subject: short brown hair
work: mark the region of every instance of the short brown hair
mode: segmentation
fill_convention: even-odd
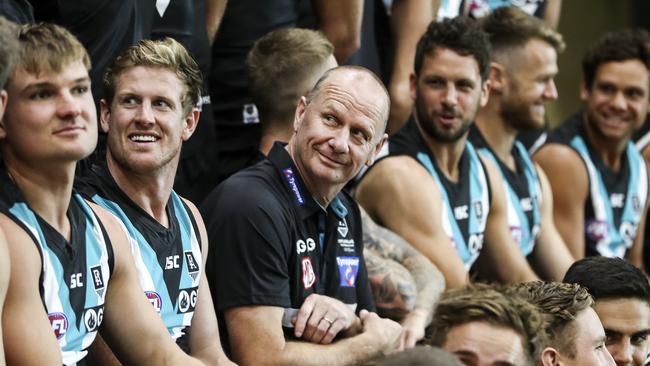
[[[201,95],[202,85],[202,78],[201,73],[196,62],[183,46],[172,38],[167,38],[160,40],[143,40],[127,49],[116,58],[108,68],[104,76],[105,97],[110,106],[115,94],[116,83],[120,74],[126,70],[139,66],[167,69],[175,73],[184,86],[181,96],[181,101],[185,114],[189,113],[198,102]]]
[[[576,329],[573,322],[581,311],[591,307],[594,302],[587,289],[577,284],[566,284],[568,283],[533,281],[514,285],[509,287],[507,292],[515,294],[539,308],[547,318],[546,333],[548,337],[549,344],[563,354],[570,358],[574,358],[576,354],[576,349],[574,341]]]
[[[526,351],[527,365],[532,365],[539,356],[546,341],[544,330],[544,319],[537,308],[531,304],[518,297],[507,296],[493,286],[480,284],[474,284],[462,289],[455,289],[446,291],[437,304],[429,331],[430,343],[435,346],[445,345],[448,332],[454,327],[477,321],[485,322],[492,325],[512,329],[522,338],[522,348]]]
[[[91,66],[90,59],[86,50],[76,37],[64,28],[54,24],[48,23],[38,23],[21,25],[18,30],[18,38],[20,49],[17,64],[26,71],[31,74],[38,75],[42,73],[59,73],[67,66],[76,61],[81,61],[88,71]]]
[[[530,15],[515,7],[501,7],[480,20],[483,29],[488,35],[492,49],[492,56],[497,58],[501,55],[506,55],[514,48],[524,47],[531,39],[538,39],[547,43],[555,49],[558,54],[565,49],[565,44],[561,35],[552,27],[540,19]]]
[[[305,80],[321,77],[313,74],[333,53],[335,47],[319,32],[305,29],[292,28],[273,31],[258,39],[249,53],[246,60],[248,69],[249,87],[254,102],[259,109],[262,119],[262,128],[270,119],[289,123],[293,120],[293,116],[300,97],[314,85],[304,85]]]
[[[19,47],[17,37],[17,25],[0,15],[0,89],[3,89],[9,75],[13,70],[19,50]]]

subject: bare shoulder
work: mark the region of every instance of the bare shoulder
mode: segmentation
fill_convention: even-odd
[[[563,191],[575,193],[583,191],[587,193],[589,181],[587,169],[580,155],[572,147],[562,144],[553,143],[542,146],[533,156],[533,160],[542,168],[537,170],[543,172],[542,176],[548,180],[553,190],[554,195],[559,195]]]
[[[567,145],[555,143],[551,143],[543,146],[533,155],[533,160],[544,170],[547,175],[551,175],[562,170],[567,174],[578,174],[582,173],[586,174],[586,169],[580,155],[574,149]]]
[[[395,156],[383,159],[375,164],[375,168],[371,169],[360,183],[357,189],[357,195],[364,195],[366,190],[372,193],[380,193],[399,192],[404,195],[410,189],[416,188],[417,189],[425,187],[433,183],[433,179],[423,166],[410,156]]]

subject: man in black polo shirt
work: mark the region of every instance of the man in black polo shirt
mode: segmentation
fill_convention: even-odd
[[[360,67],[338,67],[327,72],[308,95],[300,99],[294,119],[294,133],[286,147],[277,143],[270,152],[268,159],[229,178],[208,197],[202,206],[210,237],[216,245],[208,258],[207,273],[213,292],[217,309],[224,318],[233,358],[241,365],[258,364],[263,360],[268,364],[353,364],[399,348],[400,328],[398,324],[369,312],[373,307],[362,251],[361,221],[357,204],[341,189],[365,165],[371,165],[386,138],[384,131],[390,105],[387,92],[375,75]]]

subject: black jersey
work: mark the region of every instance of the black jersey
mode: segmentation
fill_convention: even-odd
[[[432,176],[440,189],[442,201],[442,227],[451,240],[460,258],[468,271],[476,260],[482,248],[484,233],[490,206],[490,194],[488,180],[483,164],[473,146],[470,142],[466,142],[465,148],[459,163],[459,182],[452,182],[440,170],[436,163],[436,159],[431,153],[419,131],[415,119],[411,118],[401,130],[389,139],[388,146],[388,156],[397,156],[406,155],[411,157],[421,164]]]
[[[200,208],[206,220],[209,238],[214,244],[209,253],[207,271],[215,304],[219,312],[232,307],[256,305],[276,306],[284,309],[283,328],[293,328],[291,318],[296,315],[306,297],[315,293],[337,298],[358,312],[362,309],[374,310],[363,256],[362,227],[358,206],[350,196],[342,192],[338,194],[327,208],[323,208],[311,197],[288,153],[280,143],[276,143],[270,153],[269,158],[232,176],[211,193]]]
[[[541,221],[541,214],[540,210],[542,195],[540,183],[535,166],[522,143],[516,140],[511,152],[516,166],[516,171],[511,170],[506,164],[501,161],[490,147],[478,128],[474,125],[470,128],[469,139],[482,155],[490,159],[499,170],[503,179],[507,203],[507,215],[509,230],[525,257],[533,252],[535,243],[539,236]]]
[[[633,244],[637,234],[637,228],[647,199],[648,187],[648,177],[645,161],[635,148],[633,144],[629,142],[623,155],[620,170],[616,172],[610,169],[592,148],[586,135],[582,113],[578,113],[550,133],[547,142],[567,145],[577,152],[585,165],[589,179],[589,194],[585,204],[585,216],[584,231],[587,255],[599,255],[611,257],[624,257],[627,251]]]
[[[109,239],[94,212],[79,194],[73,193],[67,213],[71,229],[70,242],[30,208],[19,189],[4,171],[0,171],[0,206],[3,212],[25,230],[33,240],[41,256],[40,294],[53,331],[59,343],[64,365],[84,365],[88,350],[94,340],[103,318],[105,295],[114,264],[114,255]]]
[[[140,284],[150,302],[162,318],[171,336],[184,351],[189,352],[187,341],[187,329],[191,326],[198,295],[199,281],[203,271],[200,244],[200,236],[196,222],[189,208],[173,190],[165,208],[170,227],[164,227],[134,202],[122,191],[109,172],[105,164],[94,166],[86,177],[78,179],[75,186],[84,195],[109,211],[121,220],[128,234]]]

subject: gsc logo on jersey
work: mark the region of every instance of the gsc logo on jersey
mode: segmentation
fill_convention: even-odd
[[[185,251],[184,254],[185,259],[186,263],[186,267],[189,274],[193,281],[196,281],[196,279],[199,273],[199,266],[192,252],[190,251]]]
[[[336,257],[337,265],[339,270],[340,278],[340,287],[354,287],[359,267],[359,257],[348,257],[344,256],[342,257]]]
[[[103,305],[86,309],[83,317],[84,323],[86,327],[87,332],[92,332],[97,331],[103,319],[103,315],[104,309]]]
[[[162,300],[160,296],[157,292],[153,291],[145,291],[145,294],[147,298],[157,312],[160,313],[163,307]]]
[[[57,339],[58,340],[64,337],[67,331],[68,327],[68,320],[65,314],[60,312],[56,312],[52,313],[49,313],[48,316],[52,329]]]
[[[177,304],[177,313],[182,314],[189,313],[194,311],[197,303],[198,293],[198,286],[193,288],[181,289],[179,292]]]

